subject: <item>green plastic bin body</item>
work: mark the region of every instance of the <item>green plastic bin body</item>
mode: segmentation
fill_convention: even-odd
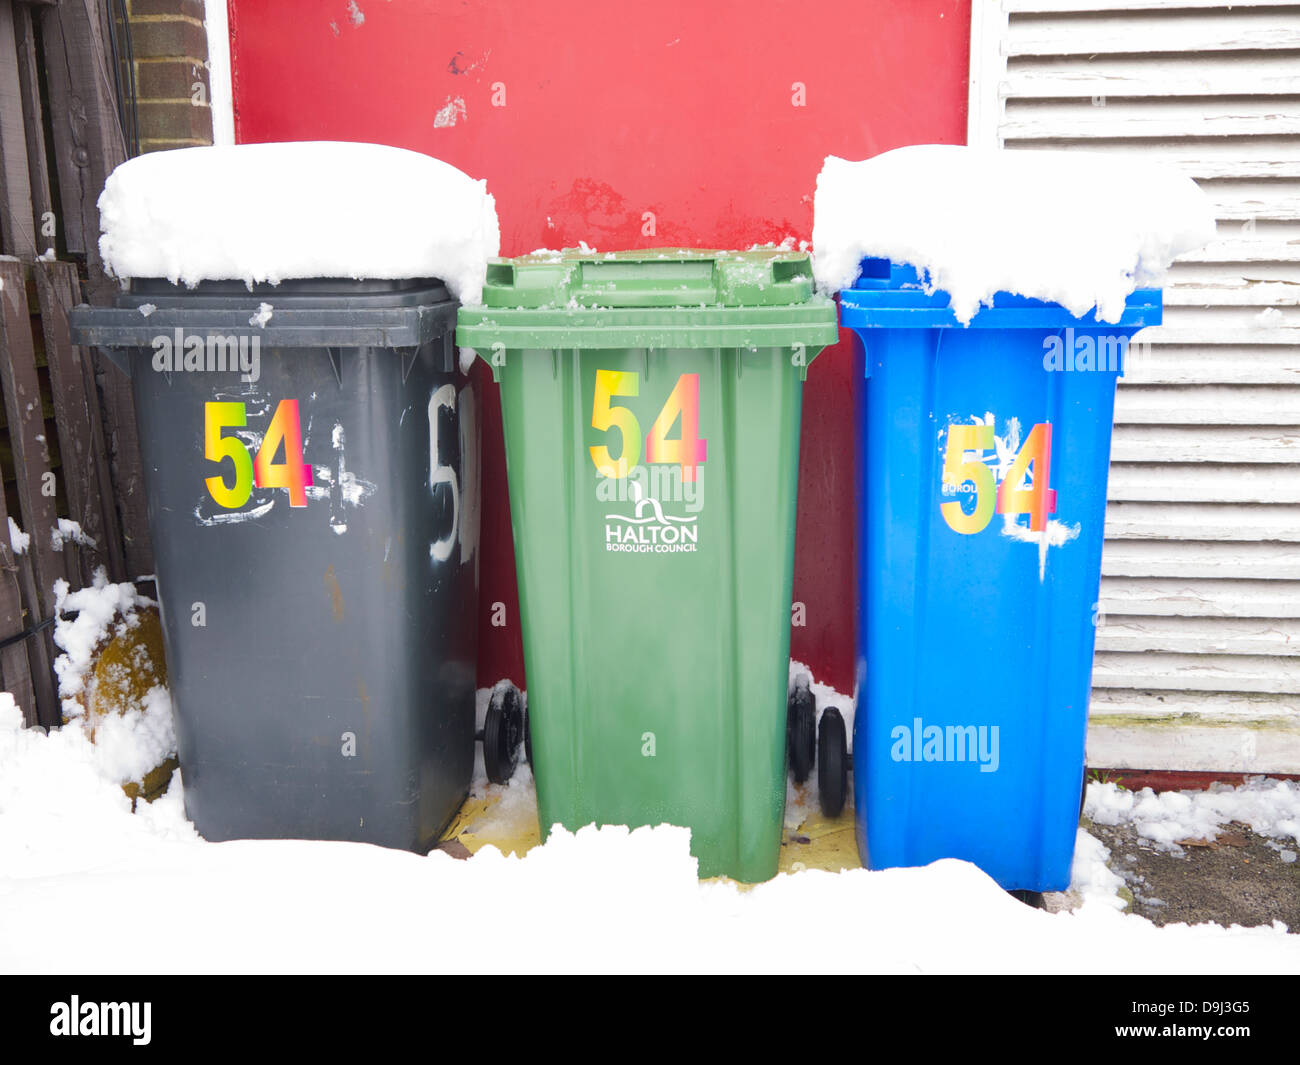
[[[776,874],[784,812],[789,634],[802,380],[813,357],[838,338],[834,303],[813,295],[807,255],[777,251],[734,253],[670,250],[602,256],[569,252],[500,261],[489,267],[484,308],[460,310],[457,341],[487,359],[500,386],[519,587],[530,727],[541,825],[687,825],[701,876],[726,875],[752,883]]]

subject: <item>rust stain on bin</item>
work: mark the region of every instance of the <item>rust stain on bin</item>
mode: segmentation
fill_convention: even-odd
[[[331,597],[333,618],[341,622],[344,618],[344,601],[340,586],[334,572],[334,568],[331,564],[324,573],[324,584]]]

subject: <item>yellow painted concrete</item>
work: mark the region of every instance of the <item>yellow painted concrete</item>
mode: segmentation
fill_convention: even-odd
[[[505,854],[523,855],[540,841],[534,793],[530,781],[516,778],[509,789],[491,785],[483,785],[469,797],[443,836],[444,841],[456,840],[472,853],[492,844]],[[860,867],[854,831],[853,811],[850,804],[835,820],[824,817],[817,808],[814,785],[810,783],[793,788],[791,810],[808,812],[802,816],[789,817],[788,821],[798,820],[797,827],[785,829],[778,870],[787,873],[810,869],[836,871]]]

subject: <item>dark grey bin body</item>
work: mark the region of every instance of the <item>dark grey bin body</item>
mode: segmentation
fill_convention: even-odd
[[[105,347],[131,375],[145,474],[167,660],[188,813],[204,838],[337,838],[425,852],[455,813],[468,790],[473,763],[476,662],[478,439],[476,395],[455,366],[455,303],[439,282],[308,281],[248,290],[240,283],[206,283],[191,291],[161,282],[138,282],[110,308],[78,308],[71,314],[74,342]],[[313,470],[306,505],[292,508],[286,488],[254,488],[247,504],[230,511],[215,503],[204,480],[217,475],[234,484],[233,461],[205,459],[205,404],[244,402],[247,427],[223,432],[241,438],[255,457],[281,399],[297,399],[304,461]],[[154,369],[178,328],[185,339],[208,336],[258,338],[260,378],[250,383],[237,371]],[[248,323],[262,301],[274,307],[263,329]],[[283,462],[283,445],[269,460]]]

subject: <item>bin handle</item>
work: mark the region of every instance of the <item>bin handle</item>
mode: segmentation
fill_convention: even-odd
[[[113,365],[129,379],[131,376],[130,361],[125,351],[121,349],[96,346],[95,350],[99,352]]]
[[[597,259],[579,261],[571,282],[571,296],[581,306],[652,307],[687,306],[698,303],[715,304],[719,297],[717,261],[706,259],[691,259],[635,262]]]

